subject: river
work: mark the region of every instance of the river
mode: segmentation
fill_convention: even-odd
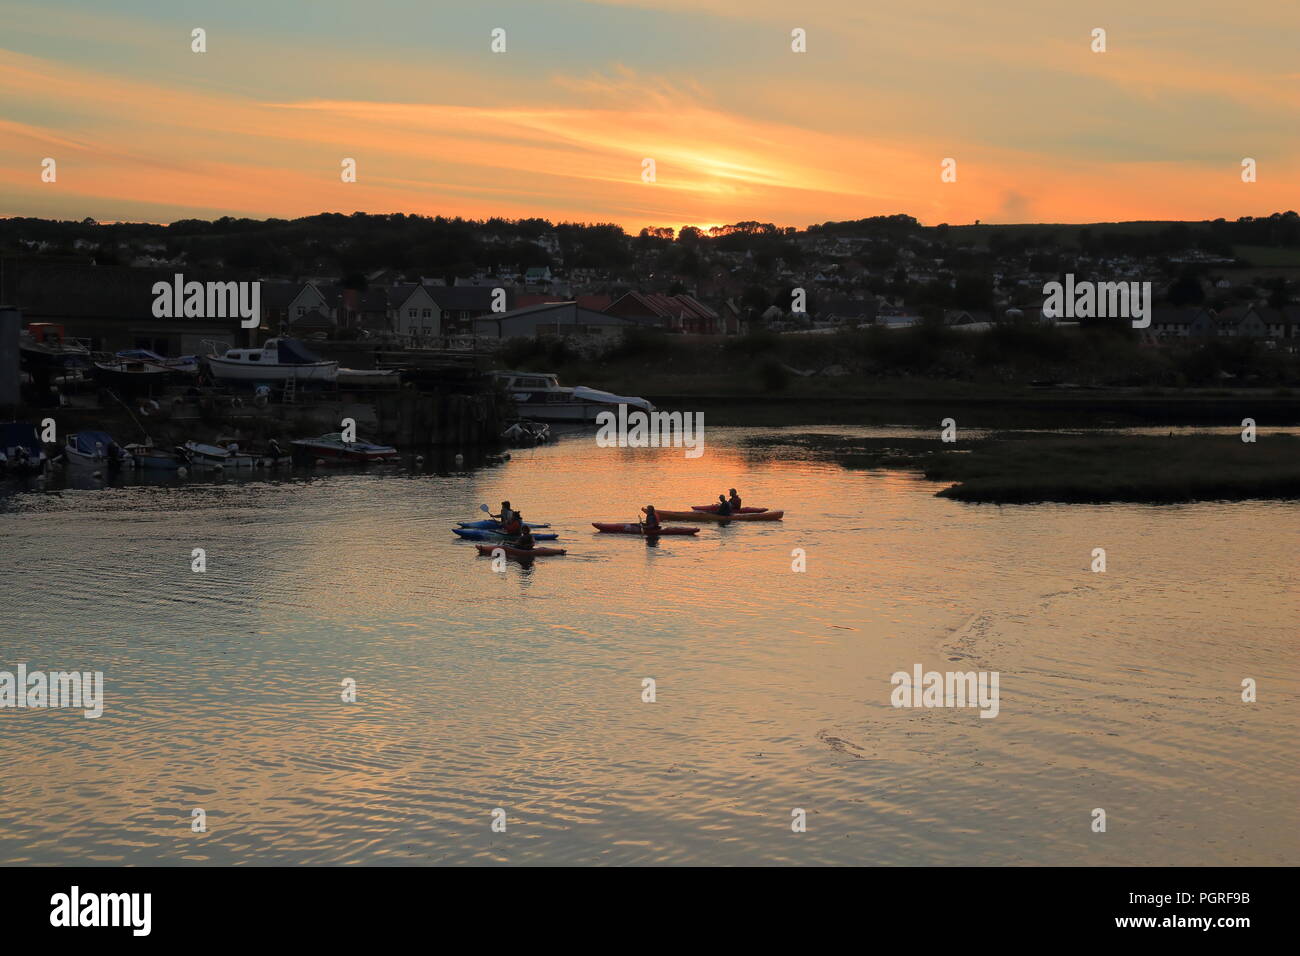
[[[108,485],[93,480],[0,496],[0,669],[103,671],[103,715],[91,720],[75,709],[0,709],[0,864],[820,864],[1267,865],[1300,863],[1295,735],[1300,723],[1296,502],[982,507],[934,497],[937,486],[905,471],[849,471],[799,446],[748,445],[758,429],[716,428],[697,460],[676,449],[607,449],[577,434],[490,467],[440,474],[417,467],[237,480]],[[533,520],[550,522],[569,554],[499,571],[448,529],[507,498]],[[673,509],[707,502],[734,485],[749,503],[787,509],[784,522],[707,526],[693,539],[596,535],[591,520],[634,521],[645,503]],[[998,672],[1000,710],[891,707],[892,673],[922,669]],[[1091,571],[1094,548],[1106,549],[1106,572]],[[1256,682],[1258,701],[1242,702],[1242,680]],[[193,549],[205,550],[206,571],[192,571]],[[1093,832],[1094,809],[1105,810],[1106,832]]]

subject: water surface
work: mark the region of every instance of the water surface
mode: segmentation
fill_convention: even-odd
[[[598,449],[587,435],[520,452],[502,466],[441,476],[394,469],[293,478],[100,487],[100,483],[0,498],[0,668],[103,670],[108,702],[97,721],[70,711],[0,710],[0,863],[428,864],[433,863],[1292,864],[1300,862],[1294,734],[1300,719],[1295,572],[1300,525],[1297,502],[979,507],[933,497],[936,486],[904,471],[849,472],[799,447],[749,447],[750,429],[710,429],[707,451]],[[498,573],[448,528],[505,498],[559,532],[569,555]],[[708,526],[694,539],[595,535],[590,520],[633,521],[644,504],[684,509],[733,486],[751,503],[786,508],[784,523]],[[927,670],[998,670],[1002,712],[990,721],[971,709],[892,709],[889,676],[919,663]],[[1240,702],[1245,677],[1259,682],[1259,702]],[[1094,547],[1107,549],[1107,573],[1089,571]],[[791,833],[792,809],[807,810],[808,832]],[[207,573],[191,572],[191,549],[206,549]],[[208,832],[191,833],[192,809],[207,811]],[[1107,812],[1107,833],[1090,832],[1095,807]],[[641,702],[643,678],[657,681],[657,702]],[[358,703],[339,700],[346,678],[356,680]],[[506,810],[507,832],[490,829],[496,807]],[[793,549],[804,549],[807,571],[792,571]]]

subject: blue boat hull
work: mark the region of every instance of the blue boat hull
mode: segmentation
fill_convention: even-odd
[[[491,530],[500,530],[501,526],[500,522],[489,519],[478,520],[480,521],[466,522],[459,522],[458,527],[466,529]],[[541,528],[549,528],[550,524],[540,523],[535,523],[531,522],[527,522],[529,527],[534,529]]]
[[[456,528],[452,529],[455,534],[467,540],[497,542],[509,540],[516,536],[506,535],[499,532],[477,529]],[[541,533],[532,535],[535,540],[557,540],[558,534],[554,533]]]

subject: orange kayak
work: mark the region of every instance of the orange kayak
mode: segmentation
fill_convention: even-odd
[[[657,514],[662,520],[708,521],[719,522],[744,521],[778,521],[783,519],[784,511],[767,511],[759,513],[742,513],[725,516],[703,511],[673,511],[657,510]]]
[[[716,513],[720,505],[716,504],[701,506],[692,506],[692,510],[698,512],[709,512]],[[770,509],[759,507],[746,507],[739,508],[737,513],[746,514],[767,512]]]

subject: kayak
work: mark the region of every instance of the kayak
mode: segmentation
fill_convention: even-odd
[[[522,549],[503,544],[487,545],[481,544],[476,546],[481,555],[493,555],[495,551],[502,550],[507,556],[522,559],[528,559],[536,557],[566,555],[565,549],[544,547],[531,549]]]
[[[484,519],[471,522],[459,522],[458,526],[462,528],[482,530],[498,530],[502,527],[500,522],[492,519]],[[533,529],[544,528],[549,528],[550,524],[527,522],[528,526]]]
[[[698,512],[716,512],[720,505],[716,504],[701,506],[692,506],[692,510]],[[760,513],[766,512],[770,509],[755,507],[743,507],[738,510],[740,514]]]
[[[462,538],[477,541],[503,541],[519,537],[516,535],[508,535],[502,532],[474,529],[457,528],[452,531]],[[554,533],[541,533],[532,535],[537,540],[557,540],[558,534]]]
[[[684,512],[657,510],[657,514],[661,519],[668,520],[706,521],[720,522],[741,521],[778,521],[783,519],[784,511],[767,511],[759,513],[743,513],[726,516],[700,511],[688,511]]]
[[[656,532],[646,532],[639,524],[631,523],[614,523],[592,522],[593,526],[601,532],[641,535],[651,537],[663,535],[692,535],[697,533],[700,529],[696,527],[672,526],[663,526]]]

